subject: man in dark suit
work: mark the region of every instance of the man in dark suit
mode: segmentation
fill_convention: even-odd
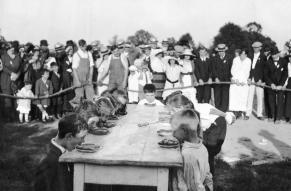
[[[200,84],[207,82],[211,83],[212,82],[212,78],[211,64],[210,60],[207,56],[207,51],[205,47],[201,46],[199,48],[199,58],[196,59],[194,63],[195,63],[195,68],[194,72],[197,79]],[[198,103],[209,103],[211,96],[211,89],[210,85],[202,85],[204,86],[199,86],[195,89],[197,89],[197,99]]]
[[[252,63],[249,77],[248,82],[249,84],[253,83],[257,83],[259,85],[263,85],[264,70],[265,64],[267,60],[264,54],[261,52],[262,44],[261,42],[254,42],[252,45],[254,51],[252,55],[251,56]],[[257,101],[257,111],[257,115],[258,119],[262,120],[263,118],[263,111],[264,93],[264,89],[261,87],[253,85],[250,85],[249,93],[248,98],[247,110],[245,119],[248,120],[251,113],[252,113],[253,103],[253,99],[256,93]]]
[[[53,93],[55,93],[59,92],[62,88],[61,80],[61,76],[59,73],[59,67],[57,63],[56,62],[52,62],[54,63],[51,63],[52,72],[51,73],[50,79],[52,83],[53,89]],[[62,108],[62,98],[60,94],[59,96],[52,97],[52,104],[51,111],[54,116],[55,114],[55,117],[60,119],[61,118]]]
[[[219,53],[215,56],[212,61],[212,71],[213,79],[217,82],[225,81],[229,82],[231,77],[231,73],[232,59],[230,56],[226,54],[227,46],[224,44],[218,44],[215,50]],[[228,111],[229,99],[229,89],[230,85],[228,84],[217,84],[215,85],[214,86],[214,95],[215,107],[220,110],[224,112]]]
[[[272,53],[272,59],[268,61],[264,70],[264,77],[266,84],[272,87],[272,89],[267,89],[268,98],[268,102],[270,107],[271,117],[274,118],[275,123],[278,124],[283,120],[284,114],[284,93],[285,92],[281,91],[288,76],[288,71],[286,59],[282,58],[280,58],[280,54],[278,50],[279,49],[273,49],[271,55]]]
[[[48,149],[47,155],[41,161],[37,169],[34,184],[34,191],[73,191],[73,165],[68,163],[59,163],[59,158],[64,152],[74,150],[75,146],[82,143],[87,133],[88,126],[85,120],[81,118],[78,114],[69,114],[60,120],[58,126],[58,133],[56,137],[52,139]]]

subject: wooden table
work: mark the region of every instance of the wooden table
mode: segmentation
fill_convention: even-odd
[[[84,191],[84,183],[116,185],[125,185],[156,186],[158,191],[168,191],[169,168],[182,167],[182,158],[179,149],[164,149],[159,147],[157,143],[164,138],[158,136],[156,132],[159,128],[169,127],[169,124],[156,123],[145,127],[138,127],[137,124],[143,122],[153,122],[158,120],[158,112],[166,109],[158,106],[154,107],[132,105],[128,105],[128,114],[117,121],[117,126],[111,129],[110,134],[103,136],[95,136],[89,134],[86,138],[86,142],[95,143],[103,147],[95,153],[82,153],[75,151],[65,153],[60,158],[60,162],[70,162],[74,163],[74,191]]]

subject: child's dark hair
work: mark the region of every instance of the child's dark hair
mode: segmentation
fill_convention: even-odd
[[[58,126],[58,137],[61,139],[63,139],[67,133],[71,133],[73,137],[74,136],[82,130],[88,129],[88,125],[86,121],[77,114],[76,113],[72,113],[67,115],[59,121]]]
[[[192,109],[185,109],[177,113],[172,116],[171,121],[173,120],[173,117],[181,117],[185,118],[184,117],[193,119],[197,119],[200,123],[200,116],[198,112]],[[198,132],[193,132],[195,135],[199,137],[199,135],[201,135],[201,131],[202,131],[200,124],[198,122],[197,131]],[[185,123],[181,123],[179,127],[179,128],[183,128],[185,129],[190,128],[190,124]],[[189,131],[188,134],[190,133]],[[200,139],[201,138],[203,137],[200,137]]]
[[[175,95],[169,99],[167,100],[166,104],[171,105],[174,107],[181,107],[189,109],[195,109],[194,106],[194,104],[185,96],[181,94],[177,94]]]
[[[143,92],[146,93],[155,93],[156,91],[156,87],[152,84],[146,84],[143,88]]]
[[[80,47],[84,47],[86,45],[86,41],[84,39],[80,39],[78,42],[78,44]]]

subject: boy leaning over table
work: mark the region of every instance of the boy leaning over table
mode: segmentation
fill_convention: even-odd
[[[59,157],[64,153],[68,151],[72,151],[77,145],[82,143],[87,133],[88,126],[85,120],[76,114],[69,114],[60,120],[58,126],[58,133],[56,137],[51,140],[48,151],[45,157],[41,160],[39,165],[36,171],[34,183],[34,191],[73,191],[73,165],[68,163],[59,163]]]
[[[213,182],[208,161],[208,152],[201,139],[198,132],[199,122],[200,121],[197,113],[193,110],[189,109],[185,109],[178,112],[173,115],[171,121],[171,125],[173,129],[173,136],[178,139],[178,140],[182,146],[182,150],[181,151],[183,159],[183,169],[176,169],[173,175],[173,191],[203,191],[207,190],[212,191],[213,189]]]
[[[235,117],[233,113],[229,112],[223,112],[217,109],[213,106],[209,104],[205,103],[202,104],[196,103],[193,104],[186,96],[182,95],[182,92],[177,91],[168,96],[166,100],[168,106],[172,109],[172,111],[176,112],[182,109],[193,109],[199,113],[200,120],[198,129],[198,133],[201,138],[203,137],[203,143],[207,149],[209,154],[209,160],[210,170],[213,175],[215,170],[214,166],[215,162],[215,157],[220,151],[225,139],[227,128],[227,124],[231,124],[235,121]]]

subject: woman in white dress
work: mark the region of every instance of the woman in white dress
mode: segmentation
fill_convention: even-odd
[[[107,72],[110,64],[109,61],[110,50],[105,47],[104,47],[102,48],[101,49],[101,54],[100,58],[96,60],[96,66],[98,70],[98,74],[97,82],[100,83],[109,84],[109,77],[108,72],[106,75],[106,70]],[[108,85],[98,85],[97,87],[98,95],[101,95],[104,91],[108,89]]]
[[[169,57],[165,57],[166,62],[165,63],[165,67],[166,81],[164,89],[177,88],[181,87],[181,75],[183,68],[179,63],[178,59],[177,59],[174,57],[167,56]],[[164,90],[162,96],[164,100],[165,100],[167,96],[176,91],[178,90],[176,89],[172,90]]]
[[[194,87],[191,87],[184,89],[181,90],[185,96],[189,99],[194,103],[197,103],[196,94],[196,88],[192,85],[194,85],[194,83],[197,83],[197,80],[194,74],[194,70],[195,68],[193,60],[194,55],[192,54],[190,49],[186,49],[181,56],[182,60],[180,62],[182,66],[182,71],[181,76],[182,74],[181,81],[181,87],[193,86]]]
[[[230,111],[234,111],[237,117],[241,117],[241,113],[245,114],[247,107],[247,103],[249,87],[247,84],[247,80],[248,80],[251,67],[251,59],[247,57],[247,50],[243,49],[239,52],[239,56],[234,58],[233,63],[231,70],[231,74],[232,76],[231,80],[235,83],[230,86],[229,95],[229,109]]]

